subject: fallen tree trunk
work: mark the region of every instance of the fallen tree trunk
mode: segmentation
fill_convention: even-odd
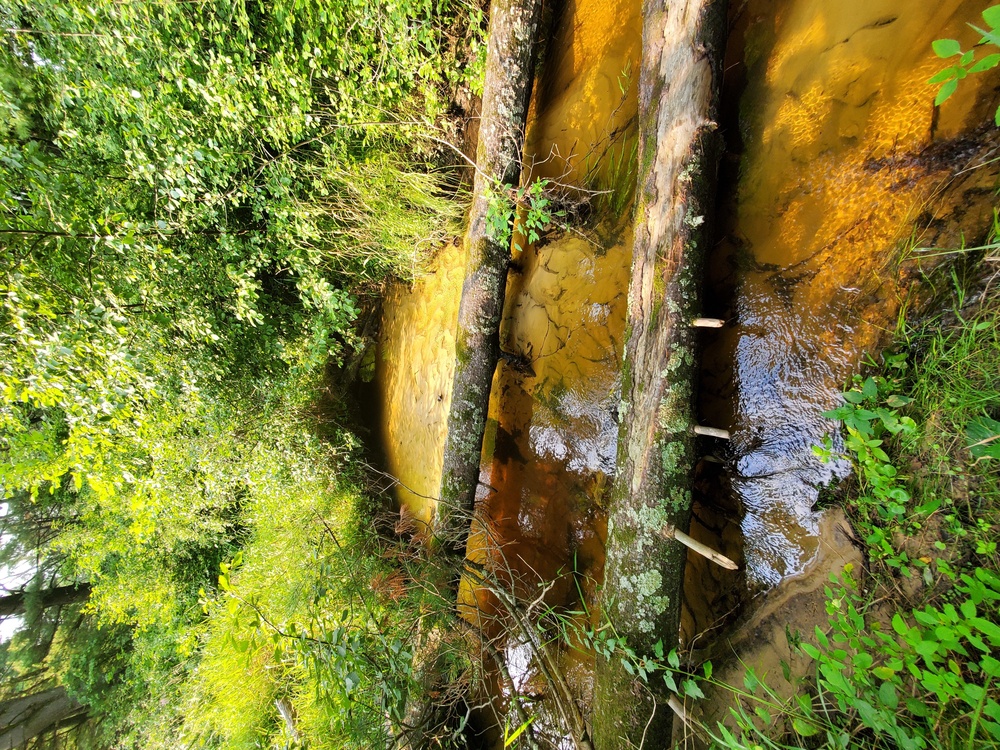
[[[509,230],[500,233],[488,220],[492,204],[505,198],[505,191],[513,192],[520,179],[524,130],[534,75],[536,41],[542,6],[541,0],[491,0],[490,26],[472,202],[466,239],[467,261],[456,338],[456,363],[447,426],[440,491],[432,522],[433,534],[457,572],[465,553],[478,484],[483,440],[493,377],[500,358],[499,329],[503,310],[508,268],[511,259]],[[397,727],[396,740],[401,747],[421,750],[433,744],[429,731],[438,721],[440,710],[429,694],[444,640],[435,632],[418,634],[414,645],[416,684],[406,703],[406,727]]]
[[[448,420],[441,486],[434,524],[435,535],[453,553],[464,556],[470,513],[474,507],[491,386],[499,356],[499,334],[510,254],[510,233],[499,232],[487,222],[491,201],[503,200],[503,190],[516,188],[520,177],[524,127],[533,83],[536,41],[542,5],[541,0],[492,0],[490,27],[473,199],[467,235],[468,256],[456,337],[456,365]]]
[[[703,260],[709,238],[707,217],[714,202],[717,165],[721,144],[715,121],[726,20],[724,0],[644,0],[642,65],[639,88],[639,164],[637,210],[625,353],[617,475],[611,498],[602,611],[637,654],[651,656],[659,640],[668,651],[677,643],[685,549],[674,537],[673,530],[686,531],[690,520],[692,471],[695,459],[693,408],[697,370],[694,320],[700,315],[700,290]],[[669,747],[673,715],[662,680],[646,685],[629,673],[616,653],[608,659],[598,657],[592,723],[596,749]]]

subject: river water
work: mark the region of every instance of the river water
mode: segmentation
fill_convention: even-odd
[[[966,0],[906,3],[895,0],[748,0],[733,7],[724,89],[727,151],[719,200],[718,245],[710,256],[705,313],[726,319],[726,328],[705,335],[701,393],[702,422],[732,430],[729,444],[705,443],[704,450],[723,460],[724,471],[705,466],[694,534],[743,563],[739,574],[723,576],[692,559],[686,589],[685,639],[691,640],[752,591],[767,590],[806,570],[821,548],[817,503],[822,487],[848,474],[845,462],[822,463],[811,450],[836,428],[823,417],[863,358],[894,326],[922,255],[911,247],[949,245],[988,226],[996,168],[968,169],[992,155],[997,138],[981,126],[991,118],[992,89],[972,80],[939,110],[925,81],[942,66],[929,50],[932,39],[951,35],[968,45],[977,41],[965,22],[974,21],[982,7]],[[551,581],[542,603],[571,617],[593,603],[602,572],[606,524],[602,501],[614,474],[623,330],[631,254],[630,188],[634,180],[636,85],[641,29],[639,2],[623,0],[577,0],[556,8],[529,120],[525,158],[531,177],[547,178],[573,221],[514,254],[519,266],[509,279],[501,346],[531,364],[528,368],[501,364],[496,377],[482,472],[485,494],[470,544],[470,557],[501,565],[521,598],[530,602]],[[386,301],[376,369],[388,470],[400,480],[399,499],[407,514],[428,521],[439,482],[464,252],[460,241],[442,247],[417,282],[395,288]],[[463,601],[491,637],[498,638],[517,686],[528,692],[535,677],[523,642],[502,638],[503,625],[487,595],[464,587]],[[591,657],[566,649],[561,666],[582,702],[589,700]]]
[[[844,462],[821,463],[811,449],[837,429],[820,414],[839,404],[839,393],[862,359],[893,326],[906,290],[897,276],[900,253],[915,231],[915,243],[960,241],[957,230],[980,232],[986,227],[981,215],[991,202],[966,195],[973,186],[948,180],[991,149],[991,144],[960,144],[948,154],[948,143],[985,121],[974,89],[935,111],[927,81],[943,64],[931,52],[931,41],[944,35],[976,42],[965,22],[977,19],[980,4],[959,0],[902,4],[888,0],[852,0],[836,4],[751,0],[738,9],[730,41],[727,94],[742,86],[737,129],[728,130],[733,150],[741,156],[735,191],[723,209],[722,241],[710,267],[716,290],[730,283],[734,295],[721,294],[714,311],[732,323],[706,350],[703,390],[706,411],[733,431],[731,485],[740,502],[747,577],[751,586],[769,587],[804,569],[818,549],[818,513],[813,510],[822,487],[850,472]],[[955,202],[971,213],[964,226],[954,224]],[[993,170],[981,170],[974,185],[989,186]]]

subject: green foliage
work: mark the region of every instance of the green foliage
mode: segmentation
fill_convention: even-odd
[[[298,551],[307,556],[301,579],[293,589],[277,579],[271,567],[253,570],[237,561],[221,568],[219,597],[204,604],[210,612],[219,612],[226,633],[218,657],[244,660],[267,675],[272,692],[282,684],[281,674],[310,688],[309,693],[291,697],[293,705],[305,698],[323,708],[326,747],[370,747],[388,743],[386,721],[402,723],[407,695],[416,687],[413,680],[413,656],[406,644],[405,630],[393,619],[404,617],[411,607],[390,608],[372,589],[371,582],[381,574],[393,574],[377,557],[360,552],[364,543],[352,536],[351,525],[335,517],[335,526],[348,533],[343,542],[326,518],[299,519],[305,528],[312,526],[308,549]],[[227,691],[213,696],[221,711],[229,711]],[[275,600],[274,590],[284,593],[297,592],[295,600]],[[253,549],[280,564],[271,546],[266,551]],[[215,722],[215,711],[202,716]],[[349,511],[342,503],[339,512]]]
[[[971,420],[966,427],[966,435],[969,445],[970,454],[977,461],[988,459],[1000,459],[1000,446],[995,442],[1000,436],[1000,422],[985,416],[980,416]]]
[[[234,377],[258,378],[312,370],[350,349],[358,307],[351,292],[361,283],[414,268],[415,255],[455,211],[440,197],[437,179],[397,155],[416,156],[405,144],[412,130],[352,126],[421,99],[428,118],[436,113],[434,92],[448,63],[434,59],[450,6],[396,5],[297,3],[95,3],[9,3],[0,12],[10,30],[0,48],[0,104],[8,112],[0,154],[0,234],[6,247],[1,260],[0,427],[11,442],[1,480],[7,489],[55,487],[65,477],[105,499],[122,477],[104,472],[130,444],[143,443],[142,427],[159,408],[175,414],[189,394]]]
[[[717,747],[731,749],[756,747],[841,749],[856,748],[919,750],[926,748],[1000,748],[1000,690],[996,685],[1000,670],[996,655],[1000,642],[1000,579],[991,571],[979,568],[960,576],[944,603],[895,612],[887,622],[876,603],[861,593],[847,570],[843,579],[831,578],[837,588],[826,587],[828,626],[815,628],[813,643],[798,638],[798,648],[816,663],[815,683],[789,701],[783,701],[748,668],[743,689],[723,685],[741,697],[741,706],[733,711],[737,733],[721,725],[712,733]]]
[[[662,641],[655,643],[652,654],[638,654],[616,630],[612,622],[606,621],[599,627],[595,628],[589,625],[589,615],[586,619],[587,625],[581,625],[575,617],[589,613],[583,612],[570,612],[556,617],[561,637],[568,647],[596,654],[604,659],[618,661],[628,674],[647,684],[653,679],[662,681],[666,688],[673,693],[691,698],[705,698],[699,682],[712,679],[712,664],[707,662],[703,666],[700,674],[682,668],[680,656],[675,648],[666,653]]]
[[[552,199],[547,195],[548,180],[537,179],[533,182],[515,189],[496,186],[487,193],[488,206],[486,216],[487,232],[493,241],[502,245],[508,245],[514,237],[514,248],[519,251],[523,250],[522,239],[530,244],[538,241],[545,230],[559,219],[566,216],[565,210],[552,210]]]
[[[1000,577],[980,567],[970,574],[963,574],[943,606],[928,605],[904,614],[897,611],[891,618],[891,630],[882,630],[878,618],[865,614],[869,606],[848,577],[837,591],[827,589],[831,634],[817,627],[815,645],[803,642],[800,648],[816,661],[818,702],[839,717],[838,728],[866,747],[896,747],[907,750],[941,746],[986,747],[1000,745],[1000,706],[995,682],[1000,675],[1000,664],[994,656],[1000,646],[997,605],[1000,600]],[[827,722],[812,708],[815,702],[802,706],[802,717],[817,730]]]
[[[816,662],[815,685],[789,704],[779,700],[757,681],[746,687],[756,698],[736,713],[737,732],[721,727],[715,732],[718,747],[903,748],[1000,748],[1000,661],[1000,578],[997,574],[995,527],[1000,507],[1000,490],[993,451],[1000,397],[1000,307],[993,296],[982,295],[973,302],[957,272],[952,274],[955,307],[944,316],[931,317],[899,331],[900,351],[883,355],[879,375],[856,379],[842,406],[826,414],[844,424],[846,449],[857,471],[857,483],[849,490],[845,508],[867,545],[872,574],[863,580],[867,593],[847,575],[827,589],[828,626],[817,628],[810,641],[798,637],[799,648]],[[919,572],[925,598],[919,605],[885,602],[886,585]],[[833,441],[827,441],[816,453],[829,456]]]
[[[168,2],[0,1],[0,320],[0,490],[17,532],[3,541],[5,563],[31,562],[39,580],[89,582],[93,590],[81,618],[45,611],[41,627],[10,642],[10,663],[41,662],[47,678],[65,684],[100,717],[100,747],[176,747],[179,740],[201,746],[257,747],[290,741],[274,700],[293,706],[302,740],[314,748],[382,745],[386,694],[396,706],[407,655],[398,636],[383,635],[378,621],[357,615],[359,581],[380,566],[358,534],[357,495],[348,478],[356,439],[329,428],[320,441],[315,403],[327,362],[347,357],[357,341],[358,298],[391,273],[406,277],[458,213],[419,138],[445,110],[449,87],[469,84],[463,60],[480,57],[483,12],[450,2],[332,3],[313,0]],[[328,538],[333,532],[348,539],[343,563]],[[267,621],[295,632],[273,644]],[[219,581],[220,566],[242,553],[242,564]],[[361,577],[348,587],[344,569]]]
[[[956,39],[937,39],[932,44],[934,53],[940,58],[945,59],[958,56],[958,61],[953,65],[941,71],[928,80],[928,84],[940,84],[934,106],[940,106],[956,92],[960,81],[972,74],[982,73],[993,69],[1000,65],[1000,52],[994,51],[978,58],[976,48],[963,52],[961,45]],[[983,11],[982,16],[988,28],[984,29],[972,24],[968,25],[982,36],[976,47],[988,44],[993,48],[1000,49],[1000,6],[993,6]],[[996,124],[1000,127],[1000,108],[998,106],[995,117]]]
[[[892,544],[892,534],[911,527],[914,519],[910,493],[885,449],[886,438],[911,436],[917,428],[912,418],[899,415],[899,408],[906,406],[912,400],[894,393],[892,381],[880,377],[856,378],[856,388],[843,394],[846,403],[842,407],[823,413],[825,417],[842,421],[846,432],[845,445],[858,470],[859,492],[850,501],[871,553],[876,559],[883,559],[891,566],[898,567],[905,562],[905,555],[898,556]],[[814,452],[826,459],[830,456],[829,440],[824,447],[814,447]],[[916,508],[916,513],[923,518],[936,510],[938,506]]]

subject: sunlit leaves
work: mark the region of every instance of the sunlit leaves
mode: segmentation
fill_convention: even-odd
[[[320,575],[326,592],[336,585],[332,571],[302,562],[317,546],[314,536],[295,536],[294,524],[309,528],[332,486],[333,451],[300,422],[326,361],[349,353],[360,308],[354,293],[394,272],[410,274],[456,212],[413,141],[414,127],[393,120],[432,122],[444,105],[438,84],[465,80],[458,57],[442,43],[458,7],[449,2],[164,2],[12,0],[2,10],[6,29],[0,51],[0,428],[0,487],[61,505],[60,527],[41,554],[59,552],[81,578],[93,582],[90,612],[101,624],[133,633],[135,698],[174,729],[183,711],[170,715],[183,672],[177,660],[207,651],[201,621],[210,615],[250,617],[238,601],[213,610],[216,594],[245,590],[247,571],[219,571],[219,561],[247,544],[277,572],[256,590],[296,599]],[[300,652],[267,639],[283,678],[297,685],[315,665],[316,684],[328,696],[330,654]],[[336,640],[356,658],[337,661],[338,695],[373,697],[372,675],[361,668],[371,642],[359,635],[357,641]],[[191,735],[231,738],[251,723],[218,702]],[[238,649],[242,661],[259,656],[263,638],[243,632],[218,646],[223,661]],[[259,669],[254,676],[262,717],[273,712],[274,676]],[[410,654],[400,647],[392,658],[402,682],[381,681],[401,707]],[[310,618],[286,612],[289,626],[336,632],[329,611]],[[170,730],[160,736],[169,748],[178,740]],[[236,690],[246,691],[246,676],[237,671]]]
[[[945,58],[961,53],[961,47],[958,41],[951,39],[940,39],[933,41],[932,46],[933,50],[938,57]]]
[[[957,91],[959,82],[970,74],[976,74],[988,71],[1000,65],[1000,53],[990,53],[976,61],[976,50],[969,50],[963,53],[960,42],[953,39],[939,39],[932,42],[932,49],[938,57],[944,59],[960,56],[956,64],[941,71],[930,78],[927,83],[940,86],[934,101],[934,106],[940,106],[945,102]],[[983,29],[973,24],[969,24],[971,28],[978,32],[981,36],[980,44],[989,44],[1000,48],[1000,6],[994,6],[983,11],[982,16],[989,28]],[[995,122],[1000,127],[1000,106],[995,113]]]

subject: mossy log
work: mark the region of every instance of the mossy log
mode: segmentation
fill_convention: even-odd
[[[610,502],[603,612],[639,655],[652,655],[657,640],[668,650],[676,644],[679,625],[681,588],[686,548],[663,529],[687,530],[690,519],[692,474],[694,462],[694,400],[696,385],[696,330],[690,322],[700,315],[700,289],[721,145],[715,122],[726,24],[725,0],[644,0],[642,65],[639,84],[639,165],[634,252],[630,285],[617,475]],[[669,747],[673,714],[662,680],[645,685],[627,672],[617,655],[597,661],[592,722],[596,750]]]
[[[468,256],[456,337],[456,361],[439,497],[434,526],[435,535],[455,554],[464,554],[470,515],[474,505],[479,477],[481,453],[491,387],[500,352],[499,337],[511,243],[491,233],[487,220],[490,203],[508,187],[515,187],[520,179],[524,130],[534,76],[536,43],[542,5],[541,0],[492,0],[490,28],[472,204],[467,234]]]

